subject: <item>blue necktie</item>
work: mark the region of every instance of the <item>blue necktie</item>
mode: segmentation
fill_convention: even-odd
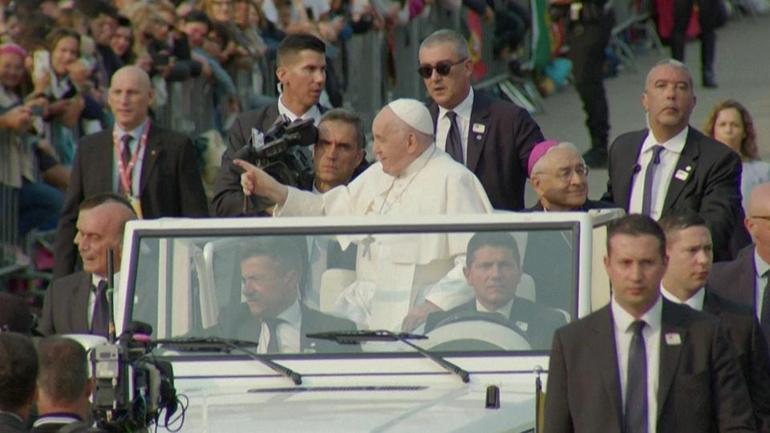
[[[108,336],[110,315],[109,310],[109,304],[107,298],[107,283],[105,280],[101,280],[95,288],[95,301],[93,309],[92,320],[91,333],[95,335]]]
[[[642,332],[646,324],[644,321],[638,320],[631,324],[633,335],[629,348],[629,355],[627,367],[627,378],[625,407],[624,428],[623,433],[648,433],[648,427],[647,372],[647,364],[645,343]]]

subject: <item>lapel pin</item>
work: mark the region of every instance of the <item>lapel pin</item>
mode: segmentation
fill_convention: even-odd
[[[475,123],[472,126],[472,131],[477,134],[483,134],[485,131],[485,124]],[[477,136],[477,140],[479,137],[480,136]]]
[[[688,180],[689,175],[689,171],[687,171],[679,169],[675,173],[674,177],[679,180],[684,181]]]
[[[483,135],[477,135],[475,136],[476,140],[481,140],[482,136]]]
[[[685,169],[688,173],[689,172],[692,170],[692,166],[689,165],[685,167]]]
[[[528,328],[528,323],[520,321],[516,321],[515,323],[517,327],[521,329],[522,331],[526,332]]]
[[[667,345],[672,346],[676,346],[681,345],[682,342],[680,334],[676,333],[666,333],[665,336],[665,341]]]

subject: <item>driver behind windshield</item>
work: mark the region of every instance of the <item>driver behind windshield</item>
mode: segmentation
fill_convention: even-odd
[[[468,243],[464,276],[475,293],[475,299],[448,311],[431,313],[427,319],[425,329],[426,333],[445,324],[454,323],[462,318],[473,319],[487,319],[507,326],[523,335],[533,350],[546,350],[550,348],[552,336],[556,329],[566,324],[565,316],[557,310],[518,296],[517,289],[522,276],[521,262],[519,250],[512,235],[498,232],[481,232],[475,234]]]
[[[221,336],[259,342],[257,353],[308,353],[359,350],[358,346],[341,346],[333,342],[307,338],[305,333],[356,330],[352,321],[325,314],[304,305],[298,296],[304,280],[307,244],[304,236],[268,236],[250,239],[240,245],[240,270],[242,281],[242,296],[245,302],[223,310],[219,320]]]

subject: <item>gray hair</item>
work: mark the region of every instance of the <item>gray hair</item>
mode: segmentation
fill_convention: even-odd
[[[646,91],[647,86],[650,81],[653,71],[661,67],[667,66],[675,68],[685,72],[688,78],[688,82],[691,89],[693,88],[693,81],[691,72],[687,65],[682,62],[672,58],[667,58],[659,61],[651,68],[646,77],[644,85]]]
[[[357,144],[359,149],[364,149],[366,145],[362,119],[354,112],[340,108],[335,108],[324,113],[319,121],[319,125],[325,122],[339,122],[347,124],[355,128]]]
[[[448,29],[441,29],[430,34],[420,45],[419,50],[421,51],[425,48],[443,44],[451,44],[454,52],[458,57],[458,59],[465,59],[469,58],[469,53],[466,40],[456,31]]]
[[[579,156],[582,162],[583,159],[578,150],[574,144],[570,142],[559,142],[558,144],[551,148],[546,151],[543,155],[533,166],[532,171],[532,175],[540,174],[544,171],[544,167],[547,162],[548,156],[553,150],[558,149],[570,150]]]

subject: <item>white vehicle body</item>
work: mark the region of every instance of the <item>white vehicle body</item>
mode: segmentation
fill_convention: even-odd
[[[181,432],[209,433],[214,432],[534,432],[536,424],[536,379],[540,376],[545,384],[549,347],[526,350],[438,351],[439,355],[470,373],[468,383],[403,343],[395,340],[386,351],[366,351],[355,353],[310,354],[306,353],[269,355],[271,360],[302,375],[301,386],[239,350],[224,352],[187,351],[170,348],[156,350],[156,355],[173,362],[176,388],[189,402]],[[241,275],[223,275],[217,254],[227,254],[228,240],[280,234],[304,235],[350,233],[402,234],[433,232],[469,233],[488,230],[511,232],[521,246],[521,233],[530,233],[521,254],[531,251],[536,233],[558,233],[570,247],[549,245],[561,266],[552,270],[553,276],[563,272],[571,287],[562,287],[564,302],[558,305],[568,319],[580,318],[608,301],[608,282],[601,266],[607,223],[622,214],[615,210],[596,213],[558,213],[473,215],[433,218],[387,219],[365,218],[334,219],[324,218],[222,219],[168,219],[130,222],[125,233],[121,280],[115,294],[117,334],[134,320],[152,321],[155,339],[190,336],[223,318],[217,316],[224,302],[239,302],[237,286],[224,295],[223,287],[237,285]],[[505,345],[506,338],[499,325],[472,321],[460,325],[489,344]],[[499,389],[499,408],[485,407],[490,386]],[[141,303],[151,289],[155,291],[149,315],[133,305]],[[430,351],[433,344],[430,339],[412,341]],[[534,292],[546,288],[528,288]]]

